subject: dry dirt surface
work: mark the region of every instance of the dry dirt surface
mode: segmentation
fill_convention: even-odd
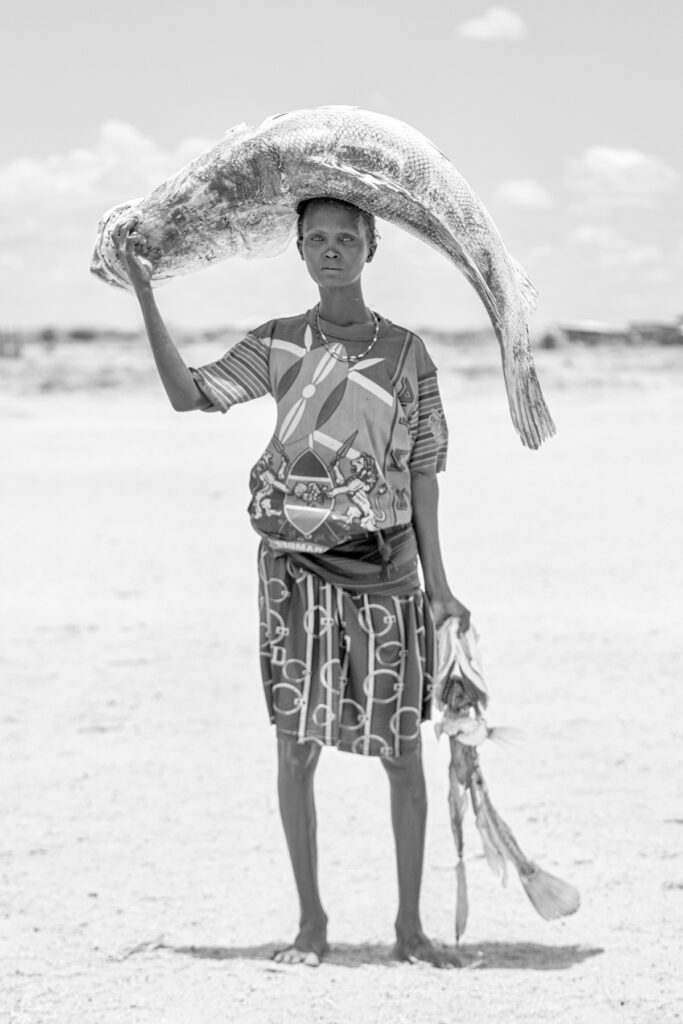
[[[536,453],[523,449],[510,426],[496,353],[437,351],[451,435],[449,466],[441,481],[441,529],[452,586],[474,613],[492,696],[489,723],[524,728],[526,741],[511,749],[486,743],[480,754],[494,802],[528,855],[581,890],[582,909],[570,918],[547,924],[536,915],[515,876],[504,890],[486,865],[471,814],[465,835],[471,911],[460,953],[464,969],[444,971],[390,961],[396,887],[386,779],[378,762],[325,750],[317,782],[321,886],[330,921],[331,954],[319,969],[275,964],[270,955],[295,932],[297,905],[277,809],[274,742],[260,690],[256,641],[256,538],[247,521],[248,476],[275,420],[267,399],[225,415],[173,414],[152,374],[145,346],[135,352],[107,347],[25,355],[23,361],[0,364],[0,475],[2,527],[0,533],[1,1021],[10,1024],[314,1024],[462,1024],[612,1024],[665,1024],[682,1019],[683,803],[681,788],[683,648],[683,351],[578,349],[538,353],[539,374],[558,427],[558,436]],[[454,943],[454,850],[446,808],[448,750],[426,723],[423,735],[430,808],[423,891],[424,928],[441,944]],[[221,352],[187,353],[194,364]]]

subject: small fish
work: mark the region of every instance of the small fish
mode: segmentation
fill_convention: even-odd
[[[230,129],[221,140],[145,197],[120,204],[103,214],[90,270],[109,284],[130,288],[114,236],[115,229],[136,222],[137,231],[146,241],[139,254],[151,263],[155,282],[187,273],[233,256],[256,257],[281,253],[295,236],[298,202],[323,195],[347,201],[412,233],[444,255],[465,275],[482,299],[499,342],[512,422],[524,445],[535,449],[556,431],[538,382],[529,343],[527,319],[536,302],[536,292],[522,270],[507,252],[492,219],[474,191],[442,152],[418,130],[397,119],[349,106],[327,106],[272,116],[255,129],[242,124]]]
[[[481,712],[487,693],[482,675],[478,675],[478,687],[474,689],[461,673],[462,641],[467,644],[468,658],[478,659],[476,630],[470,625],[470,637],[458,637],[456,619],[447,620],[438,631],[439,668],[435,693],[437,706],[443,710],[442,719],[435,726],[437,736],[448,734],[450,743],[449,798],[450,821],[458,857],[456,868],[456,943],[466,930],[468,914],[468,897],[464,858],[464,836],[463,823],[469,795],[487,863],[506,885],[509,862],[515,867],[529,900],[540,915],[549,920],[575,912],[580,904],[580,896],[575,887],[545,871],[525,856],[506,822],[502,819],[492,804],[479,761],[478,746],[488,738],[510,741],[523,735],[520,730],[488,726]]]

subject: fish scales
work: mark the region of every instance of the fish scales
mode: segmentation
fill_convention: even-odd
[[[344,200],[404,229],[438,250],[464,274],[482,299],[499,342],[510,411],[515,428],[526,447],[537,448],[556,431],[538,382],[529,343],[527,318],[535,300],[534,288],[508,253],[487,210],[448,158],[418,130],[389,116],[345,106],[329,106],[274,115],[254,129],[241,124],[229,130],[221,140],[145,197],[111,208],[101,220],[90,270],[110,285],[131,287],[118,253],[114,235],[117,227],[134,223],[146,242],[140,253],[151,263],[153,281],[159,282],[235,256],[247,258],[278,255],[295,236],[297,206],[301,200],[322,195]]]

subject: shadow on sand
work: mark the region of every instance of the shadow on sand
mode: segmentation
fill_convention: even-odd
[[[455,951],[463,968],[533,970],[563,970],[604,952],[603,948],[572,945],[554,946],[535,943],[485,943],[474,945],[463,944]],[[391,946],[376,944],[353,944],[340,943],[332,945],[323,962],[330,965],[354,968],[372,964],[398,968],[401,963],[391,958]],[[276,950],[281,949],[283,944],[270,943],[257,946],[240,947],[200,946],[161,946],[168,951],[201,959],[226,960],[244,959],[261,961],[268,964]],[[289,970],[285,965],[272,963],[271,969],[276,971]]]

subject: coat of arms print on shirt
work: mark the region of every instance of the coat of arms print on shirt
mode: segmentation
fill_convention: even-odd
[[[383,319],[373,353],[352,364],[342,358],[348,353],[342,341],[334,339],[325,347],[317,343],[308,315],[268,322],[249,335],[218,362],[192,372],[219,409],[270,392],[277,402],[277,425],[268,446],[250,472],[251,498],[249,510],[253,526],[276,547],[314,552],[325,550],[361,534],[407,523],[411,520],[410,475],[417,457],[442,469],[448,436],[436,384],[436,370],[419,338]]]

